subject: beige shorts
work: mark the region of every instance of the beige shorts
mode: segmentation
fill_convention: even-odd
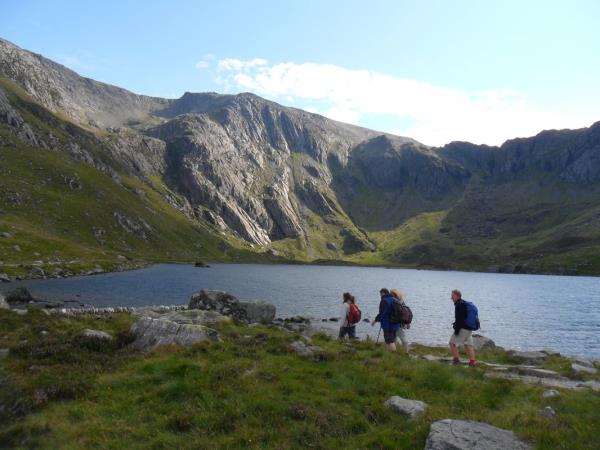
[[[457,346],[461,346],[461,345],[474,347],[473,346],[472,330],[461,329],[458,335],[453,333],[450,339],[450,344],[453,344]]]

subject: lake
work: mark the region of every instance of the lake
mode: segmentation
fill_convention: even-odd
[[[216,264],[208,268],[197,268],[190,265],[161,264],[139,270],[66,279],[36,280],[11,283],[10,287],[27,286],[34,295],[57,299],[77,299],[93,306],[137,306],[153,304],[185,304],[193,292],[202,288],[224,290],[244,299],[265,299],[276,305],[278,318],[296,315],[326,318],[338,315],[342,292],[353,292],[365,318],[376,316],[379,299],[378,292],[381,287],[396,287],[403,291],[414,314],[414,322],[409,334],[411,341],[430,344],[446,344],[452,330],[453,310],[449,292],[454,288],[462,289],[464,298],[474,302],[480,310],[481,333],[491,338],[499,345],[514,349],[554,349],[564,354],[600,358],[600,278],[586,277],[497,274],[359,267],[235,264]],[[361,336],[376,336],[377,330],[366,323],[360,323],[358,331]]]

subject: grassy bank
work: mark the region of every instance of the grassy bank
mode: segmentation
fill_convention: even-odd
[[[448,366],[388,353],[372,342],[340,343],[320,336],[312,340],[324,350],[309,360],[294,354],[288,345],[300,337],[273,327],[246,327],[231,325],[220,328],[223,342],[198,344],[188,349],[168,347],[143,355],[128,351],[130,318],[127,314],[103,318],[70,319],[33,312],[23,316],[0,309],[0,348],[10,348],[9,356],[0,360],[0,448],[142,448],[422,448],[432,421],[447,418],[481,420],[500,427],[510,429],[539,448],[590,449],[595,445],[600,429],[600,394],[587,391],[564,391],[555,399],[542,399],[543,387],[485,377],[486,369]],[[427,413],[412,423],[385,408],[382,403],[393,394],[429,403]],[[85,327],[104,330],[116,337],[112,344],[99,344],[76,336]],[[489,361],[506,361],[509,357],[501,351],[487,351],[480,356]],[[554,421],[540,416],[537,411],[549,404],[559,413]],[[558,369],[567,371],[566,362],[557,357],[547,363]],[[416,348],[415,353],[442,353],[441,349]]]

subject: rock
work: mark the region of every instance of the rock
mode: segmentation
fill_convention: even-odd
[[[541,364],[544,360],[548,358],[548,356],[545,352],[535,351],[516,351],[511,354],[521,362],[521,363],[534,365]]]
[[[335,317],[333,317],[329,319],[329,321],[334,322],[338,322],[339,320],[339,318]]]
[[[143,317],[131,326],[131,333],[135,336],[135,340],[132,345],[135,348],[142,351],[147,351],[161,346],[173,344],[188,347],[195,343],[208,340],[211,341],[217,341],[220,339],[217,331],[203,325],[181,324],[168,320]]]
[[[10,309],[10,306],[1,293],[0,296],[0,309]]]
[[[223,315],[215,311],[207,311],[194,309],[192,310],[173,311],[165,314],[160,314],[155,318],[171,321],[180,324],[186,324],[212,326],[219,323],[231,321],[231,318]]]
[[[551,407],[550,406],[546,406],[541,410],[539,412],[540,415],[548,419],[554,419],[558,416],[557,415],[556,411]]]
[[[590,368],[595,368],[594,362],[588,359],[580,358],[573,360],[573,362],[578,365]]]
[[[6,348],[1,348],[0,351],[0,359],[2,359],[8,357],[10,350]]]
[[[482,335],[478,334],[473,334],[473,338],[474,346],[476,350],[487,349],[491,349],[496,347],[495,342],[491,339]]]
[[[82,329],[78,336],[85,338],[92,339],[111,341],[114,339],[111,335],[103,331],[96,330],[92,329]]]
[[[320,347],[311,345],[312,344],[307,344],[301,340],[296,341],[289,345],[294,352],[301,356],[309,357],[314,355],[317,352],[321,352],[322,350]]]
[[[28,303],[35,300],[31,294],[25,287],[20,287],[12,290],[5,294],[5,299],[9,304],[14,303]]]
[[[198,309],[211,311],[215,311],[223,315],[230,316],[236,320],[246,323],[271,323],[275,317],[276,309],[272,304],[262,301],[241,301],[232,295],[221,291],[214,291],[202,290],[192,295],[188,307],[191,309]]]
[[[28,310],[26,309],[12,309],[13,312],[19,315],[26,315],[28,314]]]
[[[5,273],[0,273],[0,282],[10,282],[11,280],[9,276]]]
[[[195,267],[202,268],[207,268],[211,267],[209,265],[199,261],[194,264]]]
[[[543,399],[544,398],[554,398],[560,396],[560,394],[557,390],[551,389],[547,390],[542,394]]]
[[[427,408],[427,404],[421,401],[405,399],[401,397],[397,396],[392,396],[383,404],[387,407],[393,409],[397,413],[411,420],[417,419],[417,417],[425,412]]]
[[[511,431],[497,428],[483,422],[445,419],[433,423],[426,441],[425,450],[524,450],[532,448],[528,444],[518,439],[516,435]]]
[[[597,369],[594,367],[590,367],[581,365],[576,363],[572,363],[571,366],[572,370],[577,373],[597,374]]]
[[[6,232],[0,232],[0,238],[10,238],[12,237],[10,233]]]
[[[272,322],[276,314],[276,307],[269,302],[257,300],[251,301],[240,301],[239,304],[245,311],[247,323],[257,323],[268,324]]]
[[[46,274],[44,270],[42,268],[38,267],[34,267],[31,271],[30,273],[30,277],[33,278],[42,278],[46,276]]]
[[[327,242],[326,245],[327,249],[335,251],[336,249],[337,251],[337,245],[335,243],[331,242]]]

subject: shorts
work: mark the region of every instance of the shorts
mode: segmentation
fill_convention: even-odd
[[[464,329],[460,329],[459,334],[457,335],[453,333],[450,339],[449,343],[457,346],[461,346],[461,345],[473,347],[474,346],[472,335],[472,331],[462,328]]]
[[[384,340],[386,344],[390,344],[395,343],[397,336],[397,330],[389,330],[391,331],[384,330]]]
[[[339,332],[339,339],[343,339],[346,335],[351,339],[356,339],[356,326],[341,326]]]

